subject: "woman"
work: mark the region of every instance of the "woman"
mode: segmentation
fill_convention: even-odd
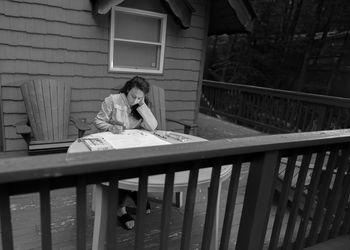
[[[128,81],[126,83],[121,89],[119,94],[112,94],[106,98],[101,105],[101,109],[98,113],[94,121],[96,127],[101,131],[109,131],[113,133],[120,133],[125,129],[132,129],[143,128],[150,131],[155,130],[158,124],[156,119],[147,105],[148,101],[147,96],[150,87],[148,82],[142,77],[135,76],[135,77]],[[126,212],[125,202],[128,195],[130,196],[136,204],[137,198],[137,193],[127,190],[119,189],[119,202],[118,217],[121,224],[124,228],[129,230],[133,228],[135,224],[134,218]],[[147,204],[146,213],[150,213],[150,205],[148,201]]]

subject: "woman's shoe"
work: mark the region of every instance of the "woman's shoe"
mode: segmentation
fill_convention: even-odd
[[[147,199],[146,208],[146,214],[150,214],[151,212],[151,206],[149,201]]]
[[[127,223],[135,220],[134,219],[131,215],[130,215],[127,213],[123,214],[122,216],[118,216],[119,221],[122,227],[127,230],[131,230],[134,228],[135,222],[134,225],[130,227]]]

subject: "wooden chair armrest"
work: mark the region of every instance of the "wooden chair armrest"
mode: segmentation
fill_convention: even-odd
[[[172,119],[168,118],[165,120],[169,121],[174,122],[176,123],[184,126],[184,132],[185,134],[189,134],[191,129],[196,128],[197,126],[196,124],[192,124],[182,121]]]
[[[28,145],[30,143],[31,139],[31,131],[32,131],[30,126],[28,126],[27,121],[21,121],[15,124],[16,129],[16,133],[21,135]]]
[[[86,131],[91,129],[89,125],[84,118],[80,118],[70,117],[70,120],[78,130],[78,136],[79,138],[83,136]]]
[[[29,134],[31,133],[31,129],[30,126],[28,126],[26,121],[22,121],[15,124],[16,129],[16,133],[19,134],[23,135],[24,134]]]

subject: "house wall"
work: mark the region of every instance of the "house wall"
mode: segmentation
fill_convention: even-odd
[[[91,121],[100,108],[100,103],[113,89],[117,91],[134,74],[116,73],[108,72],[108,53],[109,15],[97,16],[92,14],[92,9],[89,0],[57,0],[53,1],[41,0],[0,0],[0,74],[3,115],[4,141],[5,151],[24,150],[26,146],[24,140],[16,134],[15,127],[16,122],[25,120],[27,116],[19,86],[23,80],[37,78],[50,78],[59,79],[70,84],[72,88],[71,115],[77,117],[84,117]],[[189,122],[194,122],[195,116],[196,93],[199,79],[203,40],[206,36],[205,19],[205,5],[207,1],[189,0],[196,10],[193,16],[190,29],[182,30],[168,14],[164,72],[160,75],[142,75],[152,84],[156,84],[166,90],[166,100],[167,116]],[[124,6],[142,4],[141,8],[156,8],[158,12],[163,9],[159,2],[156,6],[144,5],[144,0],[133,1],[125,1]],[[174,124],[168,124],[168,130],[180,130],[181,128]],[[77,131],[70,125],[70,135],[73,136]]]

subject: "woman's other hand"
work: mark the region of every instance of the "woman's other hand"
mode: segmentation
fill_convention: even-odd
[[[107,130],[114,134],[119,134],[123,132],[124,130],[124,126],[116,125],[114,125],[112,126]]]

